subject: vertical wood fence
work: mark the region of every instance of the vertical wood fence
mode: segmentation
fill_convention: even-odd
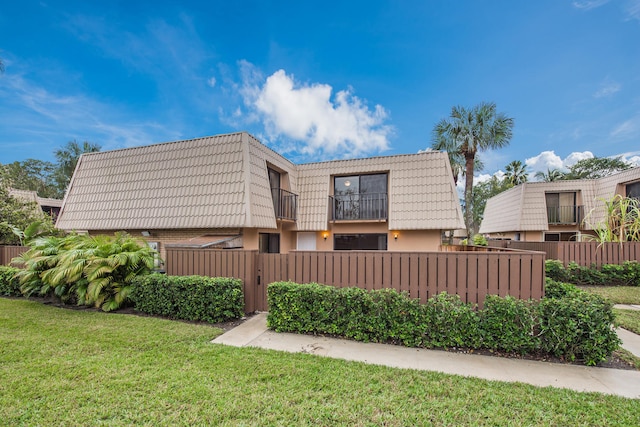
[[[0,246],[0,265],[10,265],[13,258],[18,256],[27,251],[30,247],[20,246]]]
[[[457,252],[298,251],[285,254],[260,254],[256,251],[168,248],[165,263],[167,274],[236,277],[243,280],[245,293],[245,308],[247,312],[267,310],[266,285],[278,281],[292,281],[300,283],[316,282],[338,287],[353,286],[371,290],[389,288],[407,292],[412,298],[418,298],[422,302],[442,291],[459,295],[463,301],[482,305],[487,294],[538,299],[544,295],[544,253],[519,251]]]
[[[538,251],[546,252],[546,259],[557,259],[562,261],[566,267],[571,261],[585,267],[589,267],[595,264],[599,268],[604,264],[621,264],[627,261],[640,261],[640,242],[607,243],[589,242],[536,242],[506,241],[493,241],[489,244],[496,247],[502,247],[525,250]]]

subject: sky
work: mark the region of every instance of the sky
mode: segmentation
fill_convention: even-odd
[[[498,110],[516,121],[509,147],[479,154],[486,168],[476,173],[479,180],[501,171],[512,159],[526,162],[530,173],[569,166],[582,158],[620,156],[640,166],[640,0],[612,0],[308,1],[113,1],[107,2],[24,0],[4,3],[0,9],[0,54],[5,70],[0,76],[0,164],[31,159],[55,161],[54,152],[73,139],[101,145],[103,151],[246,130],[297,164],[322,160],[413,153],[430,148],[433,125],[449,116],[452,106],[472,107],[482,102],[495,102]]]

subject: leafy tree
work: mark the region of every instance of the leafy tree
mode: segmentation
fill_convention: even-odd
[[[15,230],[25,230],[33,223],[40,222],[49,229],[53,230],[53,223],[50,217],[42,212],[38,205],[32,202],[26,202],[17,198],[10,196],[8,187],[0,182],[0,244],[5,244],[12,245],[21,243],[21,236]]]
[[[505,178],[514,186],[524,183],[528,180],[527,170],[527,166],[519,160],[515,160],[506,165],[506,174]]]
[[[546,182],[551,182],[560,180],[565,179],[565,174],[558,169],[547,169],[547,172],[539,171],[535,173],[535,177],[540,180]]]
[[[621,159],[621,157],[613,158],[603,158],[593,157],[595,158],[584,159],[577,162],[569,168],[569,172],[565,175],[565,179],[594,179],[604,177],[631,168],[630,164]]]
[[[475,185],[473,189],[472,206],[472,224],[474,229],[477,230],[482,222],[487,200],[496,195],[513,187],[510,181],[505,178],[501,179],[494,175],[489,180],[481,182]]]
[[[60,198],[61,196],[53,180],[55,166],[50,162],[33,159],[28,159],[22,162],[18,161],[0,166],[3,170],[3,175],[6,181],[6,185],[19,190],[35,191],[41,197]]]
[[[58,189],[63,196],[69,184],[76,167],[78,161],[81,155],[85,153],[98,152],[102,148],[98,145],[85,141],[81,144],[74,140],[68,142],[64,147],[55,151],[55,156],[57,160],[57,165],[54,177]]]
[[[482,103],[470,109],[459,106],[453,106],[449,119],[443,119],[435,125],[432,134],[432,148],[449,152],[465,158],[465,221],[469,236],[473,234],[472,192],[475,161],[477,152],[481,151],[500,148],[508,145],[512,136],[512,131],[515,119],[507,117],[504,113],[497,113],[495,103]]]

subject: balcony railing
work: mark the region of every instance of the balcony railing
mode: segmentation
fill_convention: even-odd
[[[548,224],[568,224],[581,223],[583,218],[584,206],[551,206],[553,207],[547,207]]]
[[[365,220],[386,220],[388,216],[388,198],[386,193],[358,193],[354,194],[328,196],[332,221]]]
[[[282,219],[295,221],[297,218],[297,201],[298,195],[280,188],[271,188],[275,215],[277,219]]]

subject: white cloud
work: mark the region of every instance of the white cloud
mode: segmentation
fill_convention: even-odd
[[[525,163],[529,168],[534,173],[538,171],[545,171],[548,169],[559,169],[563,168],[563,163],[561,158],[556,155],[554,151],[542,151],[539,155],[526,159]]]
[[[536,156],[526,159],[525,163],[529,168],[531,172],[530,175],[530,179],[537,171],[545,172],[549,170],[557,169],[563,171],[568,171],[569,167],[573,165],[578,161],[594,157],[593,153],[589,151],[579,152],[573,152],[563,159],[560,156],[556,155],[554,151],[544,151]]]
[[[602,98],[609,97],[620,91],[622,87],[622,85],[616,82],[606,81],[600,86],[600,88],[592,95],[596,98]]]
[[[628,0],[625,6],[625,10],[627,14],[629,20],[634,19],[640,21],[640,0]]]
[[[289,139],[302,142],[303,146],[294,149],[306,156],[339,156],[344,158],[382,152],[389,148],[389,138],[392,132],[392,126],[385,124],[389,116],[382,106],[378,105],[371,109],[367,106],[366,102],[355,96],[351,88],[339,91],[332,96],[333,90],[330,85],[319,83],[301,83],[283,70],[276,71],[265,80],[259,70],[246,61],[240,63],[243,83],[240,90],[245,105],[251,112],[255,113],[264,126],[269,139]],[[290,142],[284,141],[283,145],[291,146]]]
[[[216,82],[217,82],[215,77],[212,77],[207,80],[208,87],[209,85],[212,89],[213,88],[216,86]]]
[[[580,1],[575,1],[573,2],[573,6],[579,9],[588,10],[594,9],[599,7],[609,2],[611,0],[578,0]]]
[[[634,117],[625,121],[618,125],[611,131],[610,135],[611,137],[620,138],[626,139],[634,137],[640,137],[640,113]]]

